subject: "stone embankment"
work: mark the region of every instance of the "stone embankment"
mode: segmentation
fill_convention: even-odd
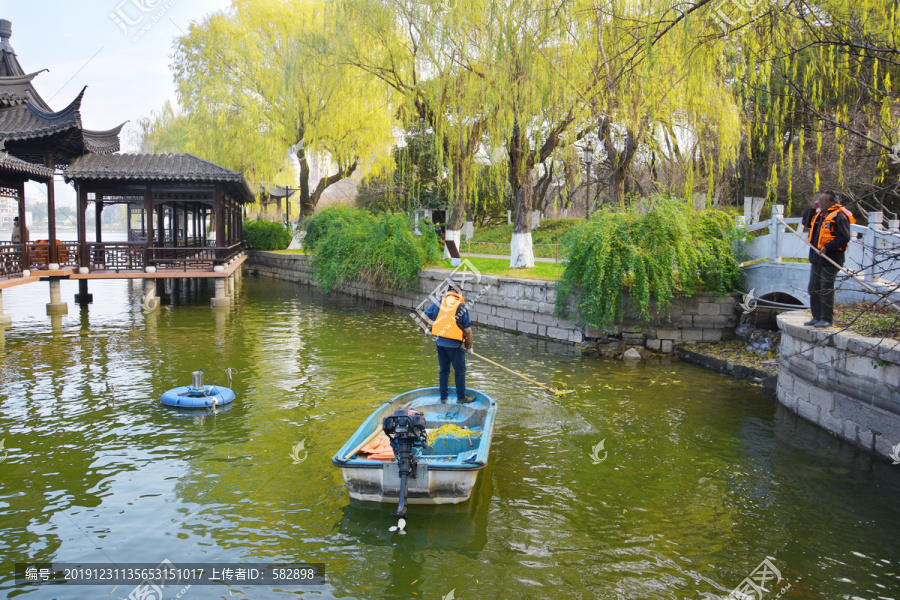
[[[855,445],[883,457],[892,458],[895,446],[900,448],[900,341],[867,337],[831,328],[819,330],[802,325],[810,316],[805,310],[780,314],[778,324],[782,335],[779,362],[779,374],[776,392],[779,402],[795,413]]]
[[[701,293],[691,298],[676,298],[670,309],[669,318],[657,317],[648,325],[641,325],[636,318],[627,316],[622,325],[608,331],[581,327],[572,320],[558,317],[555,312],[556,292],[552,281],[519,279],[475,274],[469,270],[429,269],[420,274],[417,292],[383,292],[375,290],[363,283],[353,282],[336,290],[346,294],[374,300],[415,311],[417,307],[426,308],[432,300],[434,291],[444,285],[448,277],[460,283],[474,324],[569,343],[590,343],[613,336],[632,346],[643,346],[652,351],[671,353],[676,345],[702,342],[715,342],[730,337],[736,324],[735,298]],[[250,273],[307,284],[315,284],[311,255],[248,251],[247,267]]]

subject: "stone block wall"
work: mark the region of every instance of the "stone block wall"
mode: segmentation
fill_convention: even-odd
[[[809,315],[804,310],[779,315],[778,324],[782,333],[779,363],[779,373],[776,392],[779,402],[800,416],[820,426],[852,444],[883,457],[891,457],[893,445],[900,444],[900,342],[866,337],[848,332],[825,331],[803,326]]]
[[[623,338],[628,345],[644,346],[653,351],[671,353],[677,345],[718,341],[731,334],[736,324],[735,299],[731,297],[722,298],[713,294],[700,294],[691,298],[677,298],[670,307],[671,321],[656,315],[649,325],[642,324],[634,318],[627,316],[622,325],[610,331],[579,327],[574,321],[555,316],[556,292],[552,281],[519,279],[486,275],[476,277],[471,273],[457,272],[452,279],[460,283],[474,324],[569,343],[583,343],[592,339],[604,339],[611,335]],[[382,292],[371,289],[365,284],[354,282],[336,290],[350,295],[384,302],[413,311],[422,304],[423,309],[430,304],[429,296],[454,272],[448,269],[432,269],[421,272],[416,292]],[[251,273],[308,284],[315,284],[311,255],[248,251],[247,267]]]

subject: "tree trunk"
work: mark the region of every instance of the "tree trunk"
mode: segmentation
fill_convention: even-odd
[[[466,239],[469,240],[474,236],[474,207],[471,202],[466,202],[466,219],[464,231],[465,231]]]
[[[305,151],[302,147],[296,152],[300,167],[299,188],[299,197],[298,202],[300,210],[300,218],[311,216],[315,209],[315,204],[310,204],[309,185],[309,180],[310,170]]]
[[[453,178],[454,190],[451,214],[448,219],[445,235],[445,241],[453,240],[459,250],[461,239],[461,231],[465,222],[468,191],[468,180],[469,174],[466,163],[462,158],[458,158],[454,160],[453,171]],[[446,259],[450,258],[449,251],[445,248],[443,258]]]
[[[531,228],[532,222],[532,208],[533,200],[532,195],[534,174],[532,168],[526,168],[525,172],[519,174],[514,178],[511,173],[510,181],[512,188],[515,211],[513,232],[511,240],[511,257],[510,268],[530,268],[534,266],[534,259]]]
[[[308,159],[302,146],[297,152],[297,156],[300,166],[299,196],[298,203],[300,207],[300,217],[304,218],[312,215],[324,191],[329,187],[344,178],[353,175],[359,162],[355,161],[347,167],[340,166],[336,174],[319,179],[315,189],[310,194],[309,183],[310,171]]]
[[[528,163],[526,156],[527,141],[521,134],[518,123],[515,122],[508,144],[509,168],[508,179],[512,193],[513,207],[514,211],[513,230],[510,245],[510,268],[530,268],[534,266],[534,260],[531,230],[534,180],[533,165]]]
[[[525,153],[527,141],[520,134],[518,123],[515,123],[508,145],[509,165],[508,179],[512,190],[514,211],[514,226],[510,245],[511,257],[510,268],[530,268],[534,266],[534,260],[531,229],[534,177],[533,168],[527,164]]]
[[[612,138],[611,124],[609,119],[604,119],[600,129],[603,136],[603,141],[607,156],[605,162],[610,171],[609,179],[611,200],[614,204],[625,205],[625,183],[627,172],[636,152],[637,143],[633,132],[630,128],[626,128],[622,151],[618,150]]]
[[[610,193],[612,203],[624,206],[625,202],[625,168],[618,168],[611,171],[609,178]]]

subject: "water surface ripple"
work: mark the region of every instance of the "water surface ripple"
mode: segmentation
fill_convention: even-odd
[[[351,501],[330,458],[363,419],[383,401],[406,390],[436,384],[437,363],[432,343],[418,333],[405,311],[358,300],[326,296],[303,286],[245,275],[231,310],[210,310],[211,285],[181,280],[172,304],[148,316],[140,312],[140,282],[91,281],[94,303],[83,310],[71,301],[77,285],[62,282],[70,314],[52,319],[44,314],[49,295],[45,282],[3,291],[5,310],[15,322],[0,335],[0,436],[8,450],[0,467],[0,597],[43,599],[126,598],[131,589],[81,586],[16,587],[12,573],[16,562],[160,563],[250,561],[323,563],[328,584],[315,588],[193,587],[182,598],[443,598],[455,589],[455,598],[722,599],[768,557],[790,583],[789,598],[900,599],[900,473],[791,415],[756,388],[674,361],[629,364],[579,356],[570,347],[476,327],[478,352],[538,380],[578,391],[559,400],[494,367],[469,359],[469,384],[500,402],[491,464],[482,474],[471,501],[458,506],[412,507],[408,536],[390,534],[392,507]],[[171,411],[157,402],[164,390],[189,383],[190,372],[200,367],[218,384],[227,385],[226,369],[233,368],[237,402],[219,413]],[[292,447],[303,440],[309,457],[293,465]],[[606,456],[596,465],[591,450],[604,439]]]

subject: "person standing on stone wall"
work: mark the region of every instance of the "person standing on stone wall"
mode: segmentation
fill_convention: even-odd
[[[809,256],[811,270],[808,288],[812,318],[803,324],[819,328],[830,327],[833,321],[834,291],[838,267],[834,264],[843,265],[848,242],[850,238],[850,225],[856,221],[851,212],[840,204],[840,198],[834,191],[828,190],[819,194],[802,216],[803,225],[809,228],[808,240],[811,245]]]

